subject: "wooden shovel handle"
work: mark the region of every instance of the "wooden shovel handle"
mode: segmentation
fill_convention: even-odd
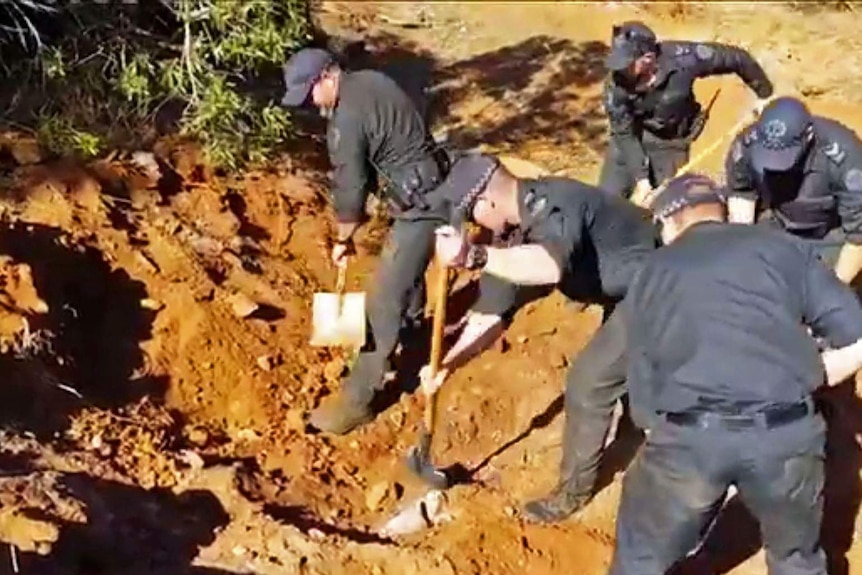
[[[430,372],[429,376],[433,379],[439,371],[442,357],[442,343],[446,317],[446,306],[448,291],[449,269],[438,263],[437,278],[434,294],[434,304],[431,345],[429,368]],[[425,428],[428,433],[432,433],[434,426],[436,411],[436,391],[427,399],[424,416]]]
[[[345,262],[345,265],[337,267],[337,274],[336,291],[339,295],[343,294],[345,288],[347,264]]]

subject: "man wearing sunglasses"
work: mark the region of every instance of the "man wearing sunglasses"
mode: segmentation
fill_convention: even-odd
[[[613,27],[611,49],[605,63],[610,73],[604,87],[604,103],[610,126],[609,146],[601,172],[599,186],[611,193],[628,197],[640,204],[653,188],[672,177],[683,164],[688,161],[691,145],[705,127],[708,110],[704,110],[695,98],[693,86],[696,79],[727,74],[737,74],[756,94],[761,102],[772,95],[773,86],[762,68],[748,52],[737,47],[708,42],[659,41],[653,31],[641,22],[632,21]]]
[[[431,381],[425,368],[422,373],[422,386],[427,394],[437,389],[454,369],[487,346],[502,327],[503,316],[512,308],[519,286],[554,286],[573,301],[604,306],[607,320],[584,349],[577,356],[568,371],[565,393],[565,425],[559,483],[547,497],[528,503],[523,510],[528,519],[539,522],[554,522],[564,519],[587,504],[593,496],[598,466],[616,403],[624,394],[626,332],[611,308],[625,296],[628,285],[646,257],[654,252],[658,240],[648,212],[619,197],[603,193],[595,187],[566,178],[518,179],[494,157],[486,155],[466,155],[456,160],[445,183],[436,191],[447,199],[453,215],[452,224],[437,231],[436,252],[446,266],[483,270],[484,274],[479,301],[472,307],[458,340],[443,358],[440,374]],[[468,242],[461,228],[464,221],[471,221],[508,240],[508,247],[490,247]]]
[[[445,215],[428,194],[443,181],[448,167],[445,155],[438,150],[416,106],[394,81],[382,73],[371,70],[349,71],[342,69],[328,51],[308,47],[293,55],[284,68],[286,91],[281,103],[287,107],[298,107],[309,101],[328,120],[327,145],[333,169],[332,197],[338,230],[331,256],[336,266],[344,266],[353,249],[353,235],[364,219],[367,195],[376,182],[395,218],[374,283],[375,289],[369,303],[369,340],[361,350],[340,392],[326,401],[311,415],[310,424],[322,431],[343,434],[372,419],[371,401],[383,382],[390,356],[395,349],[403,329],[415,329],[424,311],[424,274],[433,252],[435,228],[445,222]]]

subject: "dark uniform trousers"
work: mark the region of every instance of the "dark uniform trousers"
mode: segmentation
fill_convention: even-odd
[[[595,487],[598,469],[608,432],[611,426],[615,404],[626,394],[626,326],[621,314],[606,306],[604,322],[588,343],[573,360],[567,375],[565,394],[565,423],[560,474],[560,478],[570,493],[591,492]]]
[[[616,528],[616,546],[610,575],[662,575],[679,560],[696,548],[701,535],[720,510],[729,486],[734,484],[742,501],[759,521],[770,575],[826,575],[826,560],[818,541],[823,506],[825,423],[819,415],[810,415],[786,424],[771,428],[729,429],[721,424],[685,427],[661,420],[649,431],[646,443],[625,478]]]
[[[359,405],[368,405],[383,382],[389,359],[397,344],[404,321],[419,320],[424,312],[425,296],[424,274],[433,255],[435,238],[435,229],[446,223],[442,218],[428,216],[423,218],[396,219],[389,233],[373,285],[368,306],[369,340],[360,351],[345,383],[344,391],[352,401]]]
[[[642,145],[649,163],[651,184],[655,187],[674,176],[678,170],[689,160],[691,144],[688,138],[670,139],[661,139],[644,129],[642,137]],[[600,172],[599,187],[613,194],[625,197],[630,197],[638,178],[628,167],[622,151],[612,137]]]

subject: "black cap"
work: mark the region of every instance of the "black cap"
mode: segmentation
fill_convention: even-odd
[[[460,221],[469,220],[476,201],[485,188],[500,164],[499,160],[493,156],[477,153],[461,155],[454,161],[446,178],[438,190],[450,206],[452,210],[453,221]]]
[[[297,107],[302,105],[308,97],[313,85],[319,78],[322,72],[334,61],[334,57],[327,51],[315,48],[306,48],[292,55],[284,67],[283,71],[286,90],[281,102],[282,106],[289,107]]]
[[[638,58],[657,49],[657,38],[654,31],[640,21],[631,21],[613,27],[611,49],[606,60],[606,67],[614,72],[626,69]]]
[[[776,99],[766,106],[756,124],[751,149],[752,167],[759,172],[766,170],[775,171],[787,171],[797,163],[803,152],[812,124],[811,114],[801,101],[790,97],[782,97]]]
[[[705,203],[725,203],[727,196],[726,191],[718,184],[706,175],[687,173],[676,177],[669,181],[664,189],[655,199],[652,204],[651,209],[656,218],[665,218],[684,208]]]

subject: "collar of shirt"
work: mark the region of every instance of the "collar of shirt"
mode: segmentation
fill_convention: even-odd
[[[698,233],[716,229],[726,224],[725,222],[714,220],[704,220],[693,223],[680,234],[680,238],[691,233]]]

